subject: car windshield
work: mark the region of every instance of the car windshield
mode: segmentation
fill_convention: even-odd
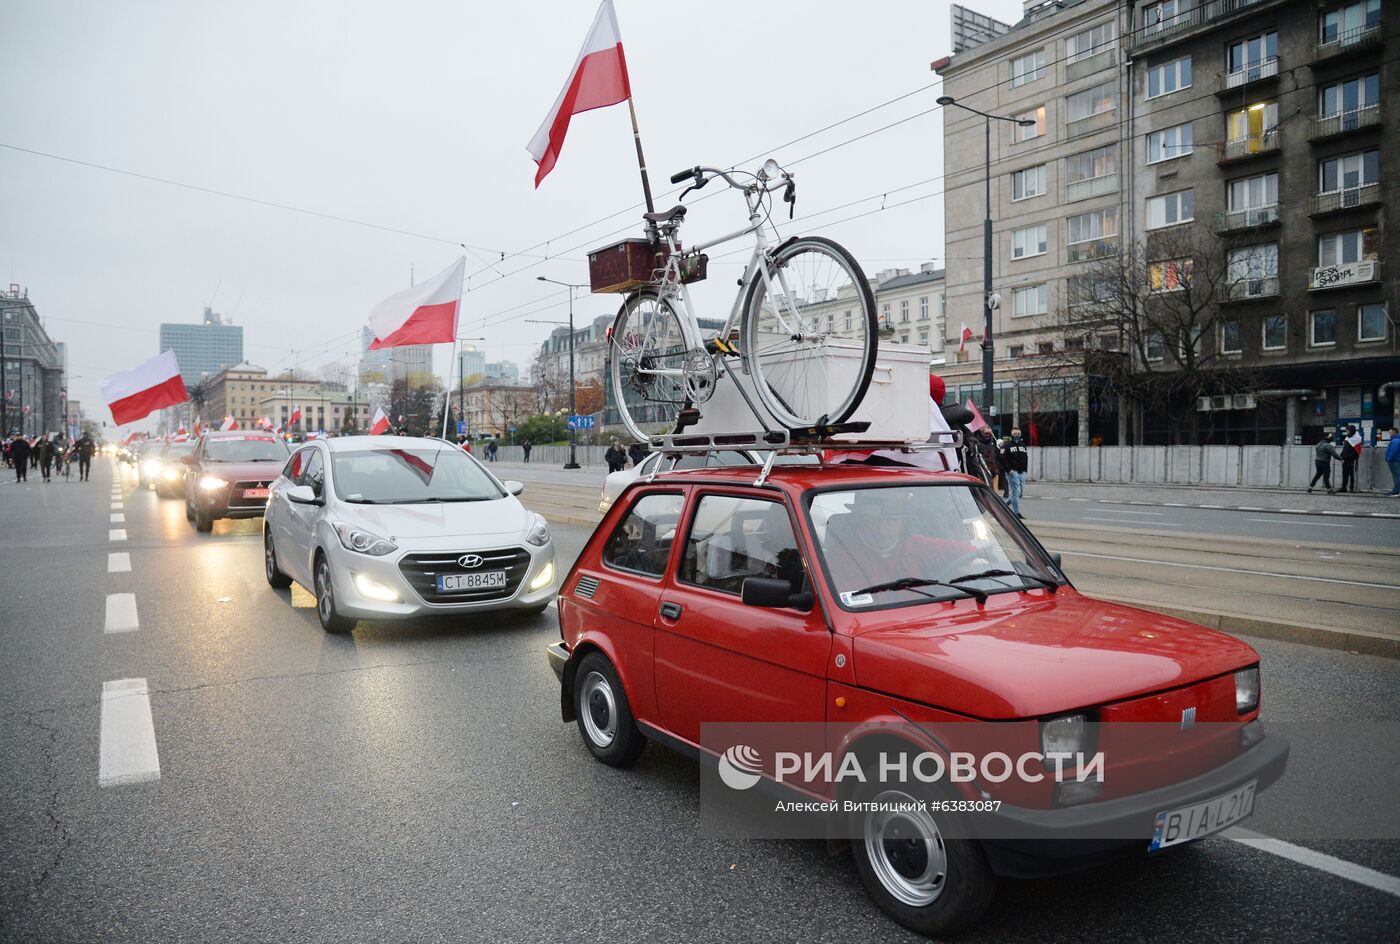
[[[863,487],[814,493],[808,509],[833,593],[846,609],[867,610],[969,596],[983,598],[990,594],[1058,585],[1060,578],[1051,565],[1012,528],[1002,507],[988,489],[963,485],[902,485],[890,487]]]
[[[162,454],[163,458],[170,459],[178,459],[193,452],[195,445],[193,442],[185,442],[181,443],[172,443],[167,446]]]
[[[289,453],[287,446],[281,439],[269,436],[248,436],[246,437],[222,437],[208,440],[205,447],[204,459],[217,462],[285,462]]]
[[[401,504],[482,501],[502,498],[505,494],[484,470],[458,449],[416,448],[382,448],[332,453],[333,482],[336,495],[345,502],[371,504]]]

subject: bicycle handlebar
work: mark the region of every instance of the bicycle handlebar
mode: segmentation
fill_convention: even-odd
[[[672,184],[679,184],[689,179],[695,179],[702,182],[706,179],[705,175],[722,178],[730,187],[738,190],[755,191],[761,190],[770,192],[786,184],[787,177],[766,181],[759,180],[754,183],[746,183],[738,181],[727,171],[717,168],[698,165],[686,170],[673,174],[670,179]],[[703,184],[697,184],[697,189]]]
[[[698,166],[674,173],[670,178],[671,184],[679,184],[689,178],[692,178],[699,173],[700,169]]]

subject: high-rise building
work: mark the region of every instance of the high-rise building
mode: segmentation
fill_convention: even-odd
[[[521,379],[519,366],[508,359],[496,362],[487,362],[485,366],[485,373],[488,381],[508,384],[519,383]]]
[[[393,369],[393,349],[370,350],[370,344],[374,341],[375,335],[369,327],[365,325],[360,332],[361,352],[358,368],[359,379],[361,387],[371,383],[391,384]]]
[[[485,353],[479,350],[473,345],[467,344],[462,347],[457,367],[459,382],[468,385],[479,383],[485,380],[487,376],[487,367]]]
[[[392,348],[392,375],[394,383],[403,380],[415,386],[430,382],[433,376],[433,345],[429,344],[400,346]]]
[[[205,305],[201,322],[196,324],[162,323],[159,330],[159,353],[168,350],[174,351],[183,381],[188,388],[222,371],[240,364],[243,359],[243,328],[229,323],[218,313]]]
[[[58,347],[50,338],[25,290],[12,283],[8,290],[0,293],[0,333],[3,337],[3,345],[0,349],[0,385],[3,389],[3,404],[0,408],[0,424],[6,434],[14,428],[29,436],[60,431],[67,425],[61,394],[65,378]]]

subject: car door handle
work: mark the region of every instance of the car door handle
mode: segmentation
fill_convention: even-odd
[[[681,605],[673,602],[663,602],[660,607],[660,613],[662,617],[673,620],[678,619],[682,613],[682,609]]]

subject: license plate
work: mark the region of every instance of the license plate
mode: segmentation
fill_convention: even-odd
[[[483,589],[502,588],[506,585],[506,571],[491,571],[489,572],[443,575],[438,575],[436,579],[438,592],[448,592]]]
[[[1192,805],[1159,813],[1155,817],[1154,832],[1149,852],[1201,838],[1220,831],[1251,814],[1257,782],[1253,780],[1224,795]]]
[[[252,488],[250,489],[244,489],[242,493],[243,497],[248,498],[267,498],[270,490],[266,488]]]

